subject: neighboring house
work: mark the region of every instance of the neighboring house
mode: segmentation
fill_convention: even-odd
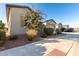
[[[69,25],[63,25],[63,29],[64,28],[68,29],[69,27]]]
[[[12,5],[6,5],[6,15],[7,19],[8,33],[11,35],[16,35],[25,34],[24,23],[24,15],[29,13],[27,13],[28,11],[30,13],[31,10],[32,9],[26,6]]]
[[[56,24],[57,24],[53,19],[49,19],[49,20],[44,21],[44,23],[46,27],[47,28],[51,28],[55,29],[56,28]]]
[[[63,27],[62,23],[59,23],[58,26],[59,29],[62,29]]]
[[[56,28],[56,24],[58,24],[52,19],[50,19],[43,22],[43,24],[44,24],[46,28],[53,28],[53,29],[55,33]]]
[[[74,29],[75,32],[79,32],[79,27],[75,28]]]
[[[44,24],[46,28],[52,28],[54,30],[53,34],[57,33],[56,32],[57,23],[52,19],[50,19],[43,22],[43,24]]]

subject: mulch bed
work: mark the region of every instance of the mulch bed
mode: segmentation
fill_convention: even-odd
[[[39,40],[28,41],[28,39],[24,36],[19,36],[15,41],[11,40],[7,39],[9,38],[6,39],[4,44],[1,46],[0,47],[0,51],[1,51],[12,48],[20,46],[34,42],[39,41]]]

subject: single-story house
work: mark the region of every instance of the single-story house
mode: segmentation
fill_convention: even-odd
[[[24,23],[24,15],[29,13],[26,12],[30,12],[32,9],[26,6],[12,5],[6,5],[6,15],[7,21],[8,31],[7,31],[9,35],[16,35],[25,34]]]

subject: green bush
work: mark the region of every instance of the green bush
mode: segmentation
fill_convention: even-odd
[[[47,35],[52,35],[54,31],[53,28],[44,28],[44,33]]]
[[[4,24],[0,19],[0,46],[2,46],[4,44],[6,37],[5,31],[3,31],[4,29]]]
[[[4,43],[6,38],[5,31],[0,31],[0,45],[1,47]]]
[[[0,30],[1,32],[4,28],[4,24],[0,19]]]

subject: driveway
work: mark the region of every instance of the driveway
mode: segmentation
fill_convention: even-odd
[[[77,39],[78,39],[78,36],[79,34],[75,35],[76,34],[66,34],[68,35],[58,37],[56,38],[44,38],[43,40],[36,42],[24,45],[25,46],[22,46],[10,49],[4,51],[0,51],[0,56],[64,56],[75,55],[79,55],[79,51],[78,53],[79,47],[79,43]]]
[[[63,33],[67,35],[63,36],[60,36],[59,39],[79,39],[79,33],[75,32],[77,33],[73,33],[69,32],[71,33],[65,33],[65,32]]]

